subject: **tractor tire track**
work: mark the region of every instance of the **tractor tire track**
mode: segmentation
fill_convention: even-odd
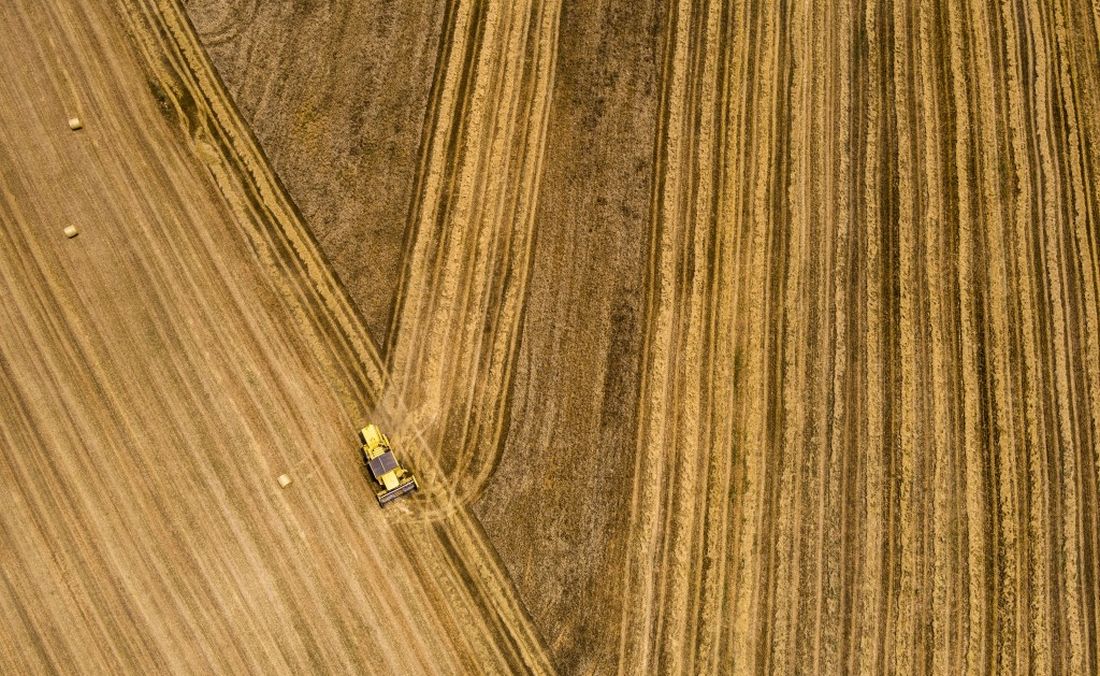
[[[463,504],[479,495],[499,461],[500,443],[534,241],[534,218],[553,80],[559,8],[555,2],[533,2],[508,8],[495,4],[469,3],[479,25],[478,38],[466,49],[454,52],[442,75],[442,108],[431,144],[407,257],[386,353],[393,395],[410,407],[415,427],[430,446],[440,449],[450,489]]]

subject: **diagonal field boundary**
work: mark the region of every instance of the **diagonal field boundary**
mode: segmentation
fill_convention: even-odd
[[[122,13],[148,73],[162,97],[161,105],[173,108],[181,128],[205,160],[226,200],[245,216],[240,221],[251,225],[247,236],[258,259],[269,273],[269,279],[299,322],[304,339],[327,370],[352,419],[365,420],[368,414],[384,421],[403,412],[402,403],[384,393],[387,375],[374,343],[303,222],[217,76],[180,4],[174,0],[123,0]],[[428,562],[425,574],[452,581],[446,603],[479,631],[483,639],[474,646],[469,665],[478,669],[546,673],[554,671],[540,638],[475,517],[447,493],[427,490],[422,497],[428,509],[447,517],[430,525],[412,522],[395,531],[414,562]],[[431,487],[432,478],[441,476],[436,458],[421,444],[409,443],[407,452]]]

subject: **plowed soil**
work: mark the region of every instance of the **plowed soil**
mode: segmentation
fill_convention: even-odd
[[[0,7],[0,271],[0,491],[0,670],[675,673],[1095,673],[1100,667],[1100,244],[1100,12],[1084,3],[1050,0],[1010,2],[602,2],[126,0],[98,3],[16,0]],[[418,494],[379,511],[355,455],[354,429],[370,418],[384,425],[423,484]]]

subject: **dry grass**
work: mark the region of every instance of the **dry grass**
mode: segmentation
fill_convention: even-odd
[[[5,41],[0,134],[6,180],[0,199],[3,217],[0,409],[3,413],[3,483],[0,671],[193,672],[356,670],[367,667],[391,673],[547,669],[532,634],[475,521],[444,493],[431,490],[387,512],[380,512],[356,459],[354,431],[368,415],[391,427],[396,402],[380,400],[382,374],[376,354],[249,137],[223,98],[174,5],[137,2],[110,7],[26,2],[3,8],[3,31],[26,39]],[[431,480],[433,461],[408,434],[404,453]],[[77,137],[63,127],[70,108],[80,108],[87,128]],[[80,238],[65,239],[58,223],[80,222]],[[276,481],[284,471],[295,479],[284,491]]]
[[[555,2],[299,3],[187,0],[194,34],[174,0],[117,0],[129,32],[115,31],[110,11],[20,1],[2,9],[0,30],[30,39],[1,49],[1,241],[0,410],[5,412],[3,548],[0,666],[334,669],[371,665],[385,647],[413,641],[379,671],[750,672],[1096,672],[1100,600],[1100,329],[1097,174],[1100,163],[1100,14],[1078,2],[1031,0],[1015,3],[563,3]],[[368,415],[384,422],[426,487],[397,509],[379,513],[355,464],[353,427]],[[367,591],[371,569],[392,567],[392,590],[415,589],[391,612]],[[63,124],[76,114],[87,127],[74,135]]]

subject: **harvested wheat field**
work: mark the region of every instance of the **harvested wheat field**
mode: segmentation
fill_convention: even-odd
[[[1073,673],[1100,671],[1100,9],[1068,0],[853,2],[711,2],[107,0],[8,0],[0,15],[0,673]],[[421,489],[380,509],[354,435],[369,420],[386,430]]]

